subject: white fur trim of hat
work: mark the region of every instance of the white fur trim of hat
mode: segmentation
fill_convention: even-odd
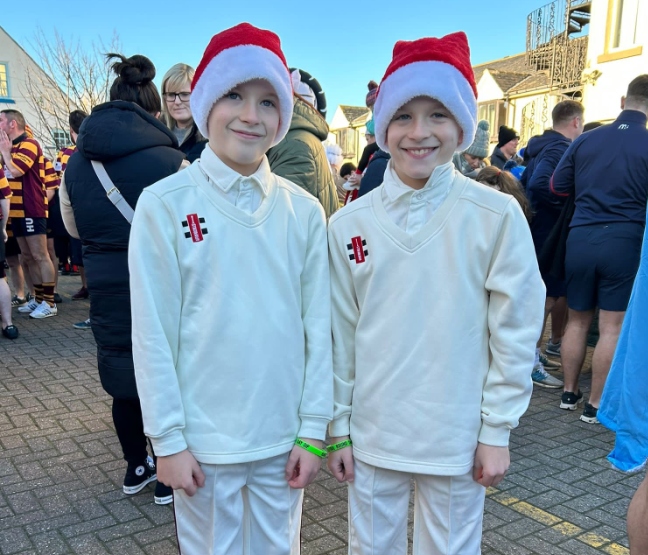
[[[214,36],[206,50],[194,76],[190,103],[193,119],[203,136],[208,137],[208,119],[213,105],[233,88],[242,83],[257,79],[267,80],[275,90],[279,101],[280,124],[272,146],[276,145],[284,138],[290,127],[294,104],[291,77],[280,47],[279,38],[272,32],[259,29],[244,23]]]
[[[475,137],[477,113],[477,99],[475,82],[470,63],[468,45],[464,33],[455,33],[439,39],[426,38],[415,41],[399,41],[394,48],[394,57],[380,85],[374,109],[374,115],[376,142],[382,150],[389,152],[386,139],[388,127],[395,113],[405,104],[416,97],[427,96],[438,100],[452,113],[463,133],[462,142],[457,146],[457,151],[463,151],[471,145]]]

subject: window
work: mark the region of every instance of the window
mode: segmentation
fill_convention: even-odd
[[[644,52],[642,43],[646,41],[646,32],[645,28],[646,20],[646,5],[645,0],[609,0],[607,19],[604,52],[596,58],[598,63],[603,63],[640,55]]]
[[[60,150],[64,148],[69,145],[70,141],[68,133],[60,129],[55,129],[52,134],[57,150]]]
[[[6,63],[0,63],[0,98],[9,98],[9,93],[8,72],[8,68]]]
[[[639,13],[639,4],[640,0],[617,0],[613,13],[612,36],[612,40],[610,45],[612,49],[625,49],[633,47],[637,44],[638,35]]]
[[[355,130],[352,128],[347,128],[336,131],[337,143],[342,150],[344,158],[354,158],[356,154],[355,149]]]
[[[487,120],[490,126],[491,142],[497,141],[499,127],[506,124],[506,109],[503,101],[500,100],[478,105],[478,120]]]

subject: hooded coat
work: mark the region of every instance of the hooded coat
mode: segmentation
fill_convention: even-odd
[[[327,218],[335,212],[339,206],[334,180],[322,142],[328,138],[329,128],[326,122],[313,107],[300,99],[296,99],[290,128],[285,138],[277,145],[268,151],[267,155],[273,173],[285,178],[298,185],[318,199],[324,208]]]
[[[137,398],[132,355],[128,251],[130,225],[108,198],[91,165],[91,160],[101,161],[114,184],[131,207],[135,208],[138,198],[144,188],[178,171],[185,156],[178,149],[177,139],[162,123],[132,102],[114,101],[97,106],[82,124],[77,142],[78,151],[69,159],[64,178],[66,190],[72,207],[77,230],[83,246],[83,258],[90,297],[90,317],[98,351],[98,367],[102,385],[108,394],[116,398]]]
[[[552,130],[546,130],[542,135],[535,137],[530,140],[526,150],[529,159],[526,169],[522,175],[521,182],[525,190],[534,214],[531,224],[532,235],[537,252],[540,252],[543,245],[559,218],[565,199],[558,197],[552,193],[550,184],[551,178],[563,155],[572,142],[559,132]]]
[[[358,196],[362,196],[368,193],[382,184],[385,172],[387,168],[391,155],[383,150],[378,149],[369,161],[361,181],[360,188]]]

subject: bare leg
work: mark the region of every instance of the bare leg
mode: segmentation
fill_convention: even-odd
[[[564,334],[567,321],[567,308],[566,297],[558,297],[551,312],[551,320],[552,324],[551,335],[551,341],[555,344],[560,342]]]
[[[627,522],[627,529],[630,547],[630,555],[648,555],[648,473],[635,493],[628,509]]]
[[[578,311],[569,309],[567,326],[563,338],[561,348],[561,359],[564,376],[564,391],[576,393],[578,390],[578,380],[585,356],[586,352],[586,341],[587,335],[594,313],[594,309],[587,311]]]
[[[25,237],[18,237],[17,240],[19,244],[21,252],[21,262],[26,270],[25,275],[31,279],[32,284],[42,284],[42,279],[39,265],[36,261],[30,249]],[[46,248],[44,253],[47,253]]]
[[[87,289],[87,283],[86,279],[85,270],[83,266],[79,266],[79,270],[82,284],[82,287]]]
[[[45,234],[35,235],[19,238],[19,245],[22,238],[25,241],[28,249],[35,262],[33,268],[38,268],[37,273],[41,280],[34,283],[53,283],[55,279],[55,271],[47,249],[47,242]],[[32,279],[36,279],[37,276],[32,271]],[[22,251],[22,243],[21,248]]]
[[[545,301],[544,316],[543,325],[541,333],[536,346],[537,348],[541,348],[542,341],[548,318],[549,314],[551,314],[554,306],[556,302],[556,297],[546,297]]]
[[[49,237],[47,240],[47,247],[49,256],[54,268],[54,282],[55,284],[54,291],[57,291],[58,287],[58,266],[59,262],[55,252],[54,239]]]
[[[25,279],[22,267],[20,262],[19,255],[8,256],[6,260],[10,270],[10,275],[13,291],[15,295],[21,298],[25,298]]]
[[[599,310],[599,322],[600,338],[594,350],[592,362],[592,382],[589,403],[594,407],[598,408],[607,376],[609,372],[612,360],[617,344],[625,312]]]
[[[19,257],[21,269],[23,274],[23,278],[25,283],[27,287],[27,291],[33,296],[35,296],[35,292],[34,285],[29,268],[29,260],[31,260],[30,255],[21,254]]]
[[[11,292],[7,283],[4,278],[0,278],[0,312],[2,320],[2,329],[12,325],[12,319]]]

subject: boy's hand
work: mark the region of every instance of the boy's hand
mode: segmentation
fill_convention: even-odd
[[[354,476],[353,448],[349,446],[339,450],[329,453],[328,457],[327,466],[337,480],[341,483],[345,481],[353,483]],[[331,444],[338,443],[349,439],[349,436],[331,438]]]
[[[508,447],[501,447],[486,445],[479,442],[475,455],[473,471],[473,479],[484,487],[497,486],[502,480],[510,465],[510,457]]]
[[[314,454],[309,452],[302,448],[295,445],[291,452],[286,465],[285,473],[286,479],[291,487],[295,489],[301,489],[312,483],[321,467],[321,458]],[[318,440],[306,438],[299,438],[303,441],[322,450],[322,442]]]
[[[157,480],[175,490],[182,489],[189,496],[193,496],[196,492],[198,487],[203,487],[205,483],[205,476],[200,466],[194,457],[187,449],[176,454],[157,458]]]

